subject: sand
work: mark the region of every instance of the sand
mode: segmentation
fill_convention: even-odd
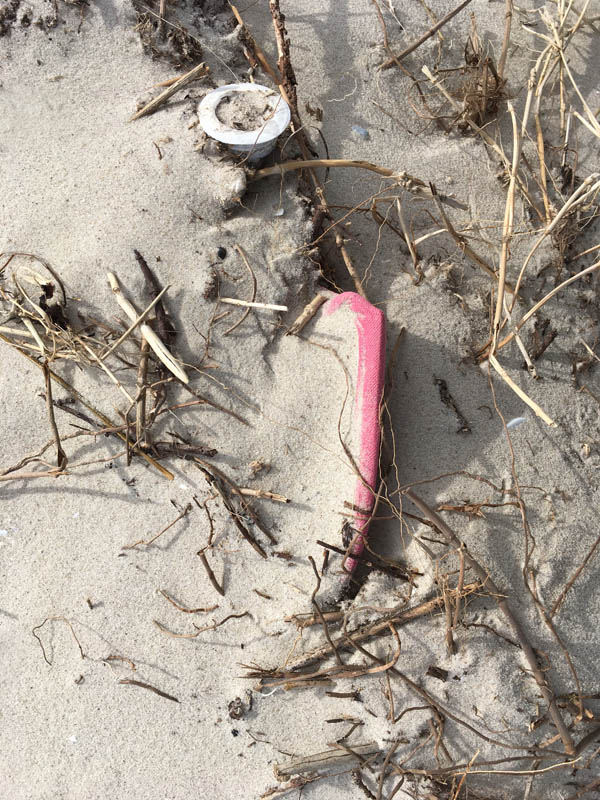
[[[187,26],[197,41],[182,38],[169,25],[163,41],[125,0],[88,5],[36,2],[2,4],[0,30],[0,252],[34,253],[50,262],[66,284],[70,312],[113,323],[121,313],[107,283],[112,270],[140,309],[150,301],[133,250],[140,252],[168,289],[167,306],[177,328],[176,353],[187,364],[200,362],[219,294],[249,300],[253,280],[236,246],[241,247],[256,277],[256,301],[288,306],[289,312],[254,311],[229,335],[243,308],[216,323],[200,373],[188,368],[194,388],[247,422],[205,405],[166,414],[158,429],[219,451],[207,460],[241,486],[279,493],[292,502],[254,501],[254,507],[277,544],[249,525],[269,557],[263,560],[241,536],[219,497],[208,502],[216,537],[208,559],[226,595],[216,593],[196,553],[207,544],[211,526],[201,504],[213,494],[198,466],[175,458],[162,462],[176,476],[170,482],[137,457],[127,466],[114,437],[66,441],[70,463],[107,459],[58,478],[0,483],[0,621],[3,686],[0,794],[12,800],[116,798],[182,800],[198,793],[226,800],[260,797],[279,785],[273,767],[326,749],[358,722],[346,745],[369,744],[411,771],[395,797],[452,798],[461,777],[422,778],[419,774],[473,762],[459,796],[564,800],[598,779],[595,738],[600,643],[596,572],[599,392],[596,364],[581,342],[594,348],[598,335],[596,275],[565,288],[540,314],[556,336],[536,365],[540,380],[532,379],[514,342],[499,357],[510,374],[558,425],[550,429],[505,384],[472,357],[488,338],[491,282],[444,233],[420,243],[420,281],[404,243],[365,212],[347,218],[348,247],[369,299],[386,313],[389,356],[403,328],[388,380],[396,456],[388,491],[411,483],[431,506],[464,507],[441,512],[508,598],[557,696],[575,743],[593,733],[574,764],[554,769],[567,758],[513,631],[484,590],[464,601],[455,635],[457,653],[448,655],[443,606],[397,628],[402,646],[395,667],[434,699],[439,712],[392,672],[393,719],[385,671],[298,688],[260,687],[249,670],[279,668],[324,641],[322,628],[298,630],[286,617],[310,612],[315,579],[309,555],[321,570],[324,540],[341,548],[344,503],[352,500],[356,476],[339,437],[354,446],[352,408],[358,342],[349,313],[318,314],[299,337],[283,334],[315,292],[354,288],[332,243],[327,241],[320,273],[306,188],[294,173],[249,184],[245,170],[204,137],[197,121],[197,105],[210,88],[248,78],[248,66],[229,7],[221,2],[168,5],[167,19]],[[319,155],[369,161],[431,181],[466,207],[450,210],[455,226],[497,268],[506,196],[497,161],[476,136],[441,130],[415,113],[413,84],[399,70],[376,71],[387,56],[375,4],[359,0],[330,3],[283,3],[298,82],[299,110]],[[355,600],[342,603],[352,623],[367,621],[396,606],[416,607],[440,595],[442,575],[455,587],[460,562],[431,527],[409,516],[373,521],[371,547],[415,572],[413,583],[372,571]],[[50,439],[42,372],[2,341],[2,469],[37,450]],[[571,263],[568,257],[598,243],[593,219],[564,255],[550,238],[534,255],[517,309],[522,313],[573,272],[592,263],[594,254]],[[463,64],[471,11],[497,58],[502,42],[505,3],[475,1],[443,29],[443,68]],[[390,185],[361,170],[331,169],[323,178],[336,217]],[[121,393],[100,370],[62,363],[55,369],[115,421],[126,406]],[[422,5],[380,2],[393,51],[398,52],[432,25]],[[597,109],[598,33],[584,25],[568,62],[590,107]],[[516,12],[507,74],[509,91],[520,118],[534,41]],[[152,115],[130,123],[129,118],[158,91],[153,86],[188,70],[202,59],[212,71]],[[355,761],[302,788],[302,798],[364,797],[349,771]],[[585,568],[553,618],[562,647],[544,622],[523,581],[524,554],[535,539],[528,576],[548,610],[587,556]],[[539,223],[518,197],[509,271],[513,283]],[[238,8],[272,64],[278,59],[267,2]],[[436,207],[403,192],[404,214],[416,238],[440,227]],[[580,179],[597,169],[597,139],[577,122]],[[339,558],[333,554],[319,595],[327,609],[339,593]],[[406,60],[413,74],[437,62],[435,36]],[[393,658],[397,643],[390,632],[366,646],[385,662]],[[582,722],[573,709],[575,685],[564,650],[576,668],[588,715]],[[192,503],[191,510],[151,546],[122,549],[159,532]],[[183,635],[231,616],[222,626],[188,639],[169,637],[154,622]],[[376,797],[382,757],[359,778]],[[4,287],[32,261],[18,255],[0,278]],[[510,118],[503,104],[498,121],[505,149],[511,154]],[[525,540],[513,473],[518,476],[532,539]],[[559,100],[554,86],[546,120],[552,142]],[[83,422],[56,411],[62,437]],[[277,161],[298,156],[297,145],[282,138]],[[218,607],[192,615],[178,610],[159,590],[187,609]],[[430,5],[438,18],[455,5],[444,0]],[[350,665],[373,664],[357,652],[343,656]],[[378,211],[397,226],[396,210],[382,203]],[[537,342],[532,323],[522,337],[531,351]],[[530,749],[543,743],[552,756],[539,761]],[[442,727],[444,750],[426,739]],[[122,372],[124,386],[135,393],[135,374]],[[399,778],[391,775],[381,796],[388,797]],[[170,698],[122,680],[151,685]],[[599,3],[591,0],[586,15],[596,17]],[[137,363],[137,349],[130,343],[124,351]],[[360,699],[327,695],[357,691]],[[423,516],[405,499],[404,511]],[[259,69],[255,80],[272,85]]]

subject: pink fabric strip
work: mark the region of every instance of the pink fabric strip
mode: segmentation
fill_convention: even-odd
[[[354,496],[354,505],[362,511],[355,511],[353,527],[360,532],[352,550],[352,555],[359,557],[363,551],[375,498],[379,471],[380,441],[379,409],[383,391],[385,364],[386,335],[384,313],[356,293],[348,292],[339,295],[328,301],[323,310],[328,315],[335,312],[341,305],[348,305],[354,314],[358,337],[358,357],[353,426],[358,422],[359,430],[359,455],[356,461],[362,477],[357,477]],[[345,564],[351,573],[359,563],[355,558],[349,557]]]

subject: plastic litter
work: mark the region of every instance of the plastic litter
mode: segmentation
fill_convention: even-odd
[[[198,113],[201,126],[207,135],[218,141],[228,145],[232,152],[247,155],[250,162],[260,161],[274,149],[277,139],[289,125],[291,118],[290,108],[279,93],[265,86],[249,83],[237,83],[223,86],[208,93],[200,103]],[[217,109],[224,100],[243,94],[261,94],[270,110],[269,116],[261,126],[254,130],[242,130],[223,123],[217,115]]]
[[[352,131],[362,138],[368,140],[370,137],[368,130],[360,126],[356,125],[352,125]]]

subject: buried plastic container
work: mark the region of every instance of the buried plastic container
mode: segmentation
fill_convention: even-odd
[[[265,86],[249,83],[238,83],[227,85],[211,91],[204,97],[199,106],[199,117],[200,123],[206,134],[217,141],[227,144],[232,152],[247,155],[249,161],[255,162],[261,160],[274,149],[277,139],[289,125],[291,116],[289,107],[280,94]]]

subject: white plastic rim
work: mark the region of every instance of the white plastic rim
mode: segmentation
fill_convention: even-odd
[[[227,85],[211,91],[204,97],[199,106],[199,118],[201,126],[207,135],[216,140],[228,145],[233,152],[249,155],[250,160],[258,160],[269,154],[273,149],[278,138],[289,125],[291,116],[289,107],[279,93],[265,86],[252,83],[238,83]],[[250,92],[259,93],[264,96],[272,112],[268,120],[257,129],[250,131],[236,129],[222,123],[217,116],[216,110],[225,97],[237,93],[248,93]]]

